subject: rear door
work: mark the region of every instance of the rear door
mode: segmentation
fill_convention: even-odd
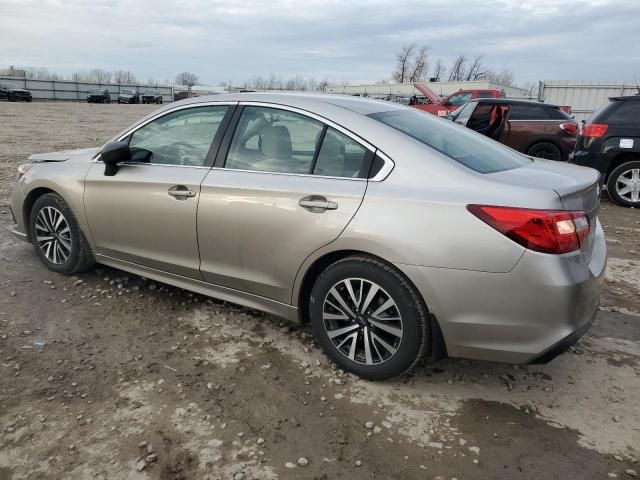
[[[248,292],[286,303],[291,303],[291,290],[298,268],[312,252],[336,239],[359,208],[366,189],[367,177],[373,156],[373,148],[337,125],[329,125],[311,114],[287,107],[276,107],[265,104],[247,104],[237,110],[234,121],[235,131],[230,130],[224,140],[214,167],[203,182],[197,220],[202,274],[205,280],[215,284]]]

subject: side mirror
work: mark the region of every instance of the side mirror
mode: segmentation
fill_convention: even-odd
[[[450,114],[447,114],[445,118],[450,121],[454,121],[454,116]]]
[[[118,164],[124,162],[131,160],[131,150],[126,142],[113,141],[106,144],[103,148],[100,154],[102,160],[105,165],[105,176],[114,176],[118,170]]]

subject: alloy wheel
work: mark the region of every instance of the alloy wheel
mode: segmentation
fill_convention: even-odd
[[[531,152],[531,156],[538,158],[550,160],[556,160],[557,156],[555,152],[550,149],[544,148],[545,147],[541,147],[536,149]]]
[[[640,201],[640,169],[634,168],[625,171],[618,176],[615,183],[616,193],[622,198],[630,202],[634,202],[635,203]]]
[[[375,365],[385,363],[395,355],[402,341],[403,333],[403,321],[398,307],[394,299],[378,284],[361,278],[348,278],[337,283],[328,291],[323,303],[323,322],[326,333],[336,349],[350,360],[365,365]]]
[[[46,206],[39,211],[35,221],[36,241],[39,248],[46,258],[52,263],[58,265],[65,263],[71,254],[72,248],[72,240],[71,233],[68,221],[60,211],[54,207]]]

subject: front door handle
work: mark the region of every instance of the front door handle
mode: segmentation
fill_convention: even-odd
[[[194,197],[196,196],[196,192],[190,190],[185,186],[181,185],[177,185],[170,188],[167,193],[171,196],[175,197],[176,199],[183,200],[187,198]]]
[[[310,195],[299,200],[299,205],[304,208],[314,213],[321,213],[327,210],[335,210],[338,208],[338,204],[336,202],[328,201],[324,196],[318,195]]]

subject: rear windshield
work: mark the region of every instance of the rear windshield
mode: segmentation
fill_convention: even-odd
[[[418,111],[397,110],[372,114],[368,116],[398,130],[460,163],[480,173],[490,173],[517,168],[532,162],[528,158],[484,136],[464,127],[424,112]]]

